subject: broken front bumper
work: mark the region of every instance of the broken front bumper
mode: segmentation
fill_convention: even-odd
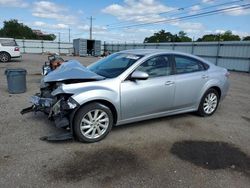
[[[20,112],[22,115],[26,113],[33,112],[37,112],[39,111],[43,112],[47,114],[49,113],[53,104],[53,99],[51,98],[42,98],[38,96],[33,96],[30,99],[31,104],[32,102],[32,106],[24,109]]]
[[[26,113],[33,112],[39,112],[37,111],[43,112],[48,115],[49,120],[54,120],[56,127],[64,128],[69,126],[70,124],[69,119],[69,115],[72,110],[76,108],[79,104],[70,97],[66,100],[62,98],[56,101],[56,99],[50,98],[44,98],[37,96],[33,96],[29,99],[33,106],[23,109],[21,112],[22,115]]]

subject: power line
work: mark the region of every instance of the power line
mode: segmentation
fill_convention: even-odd
[[[199,3],[194,4],[184,7],[178,8],[163,12],[158,13],[158,15],[162,15],[167,14],[171,12],[181,11],[183,10],[190,9],[194,6],[200,5],[203,3],[201,2]],[[245,1],[243,0],[234,0],[234,1],[222,3],[218,4],[205,7],[200,9],[199,11],[213,8],[217,7],[222,6],[228,5],[241,2]],[[129,23],[134,20],[133,19],[129,20],[120,22],[113,23],[106,25],[107,27],[114,26],[120,25],[125,23]],[[185,12],[172,14],[168,16],[174,16],[181,15],[189,12],[187,11]],[[150,14],[145,14],[141,17],[143,18],[147,16],[154,14],[152,13],[148,13]],[[215,0],[211,0],[209,1],[213,1]]]
[[[181,11],[185,9],[196,5],[200,5],[202,3],[197,3],[193,4],[189,6],[179,8],[175,8],[170,10],[158,13],[159,15],[166,14],[170,13],[171,12]],[[133,21],[133,19],[131,20],[124,21],[120,22],[117,22],[112,24],[112,23],[105,26],[118,25],[116,24],[120,25],[122,23],[128,23],[132,21]],[[143,17],[145,17],[153,14],[155,13],[147,13],[149,14],[144,14]],[[213,0],[208,0],[211,1],[215,1]]]
[[[137,24],[122,26],[107,28],[110,29],[126,28],[130,28],[133,27],[149,25],[161,23],[167,23],[171,22],[178,21],[186,19],[190,19],[200,17],[212,15],[221,13],[227,11],[236,11],[232,9],[236,9],[236,10],[240,8],[244,9],[248,9],[250,8],[249,6],[250,4],[243,4],[245,5],[241,5],[225,8],[220,9],[204,12],[199,13],[186,16],[178,17],[179,18],[166,19],[158,21],[157,21],[146,23]]]
[[[229,5],[236,3],[242,2],[245,0],[234,0],[236,1],[227,2],[218,4],[205,7],[202,8],[197,11],[200,12],[203,10],[205,10],[218,7]],[[189,13],[187,11],[182,13],[176,14],[171,15],[171,16],[175,16],[184,14]]]

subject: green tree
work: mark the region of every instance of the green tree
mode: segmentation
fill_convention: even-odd
[[[193,40],[186,35],[188,34],[183,31],[181,31],[178,33],[178,37],[181,43],[182,42],[190,42]]]
[[[38,38],[41,40],[55,40],[56,39],[56,35],[52,34],[48,34],[48,35],[39,36]]]
[[[4,22],[3,27],[4,28],[0,29],[0,37],[7,37],[19,39],[33,39],[50,40],[55,40],[56,36],[53,34],[41,36],[36,36],[38,35],[34,33],[31,28],[21,23],[18,23],[18,20],[14,19],[13,20],[5,21]]]
[[[18,21],[14,19],[15,20],[5,21],[4,20],[4,25],[0,32],[0,36],[3,37],[19,38],[20,39],[24,38],[29,39],[36,39],[37,35],[33,33],[32,29],[25,25],[21,23],[18,23]]]
[[[250,36],[245,36],[247,37],[243,37],[243,41],[250,41]]]
[[[207,41],[220,41],[220,35],[218,34],[207,34],[209,35],[205,35],[200,38],[197,39],[198,42]]]
[[[175,38],[176,37],[169,32],[164,31],[166,30],[162,30],[160,31],[156,33],[155,32],[153,36],[147,37],[144,39],[144,43],[151,43],[166,42],[173,42]]]
[[[165,30],[161,30],[158,32],[153,34],[153,36],[147,37],[144,39],[144,43],[150,43],[167,42],[188,42],[192,41],[192,39],[188,37],[186,33],[184,31],[180,31],[178,34],[177,36],[177,34],[173,34],[169,32],[166,32]]]
[[[198,39],[196,40],[200,42],[203,41],[240,41],[240,37],[237,35],[231,34],[233,33],[229,30],[225,32],[220,34],[211,34],[205,35],[202,37]]]
[[[240,41],[241,40],[239,36],[237,35],[232,34],[232,31],[229,30],[227,31],[223,34],[221,36],[222,41]]]

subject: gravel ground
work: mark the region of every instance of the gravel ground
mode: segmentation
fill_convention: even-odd
[[[92,144],[85,144],[73,141],[53,143],[41,141],[40,137],[57,133],[61,131],[53,126],[53,122],[48,121],[44,114],[39,113],[35,115],[31,113],[23,116],[19,113],[21,109],[29,106],[28,97],[39,91],[39,86],[41,67],[48,56],[24,54],[22,60],[17,60],[4,64],[0,64],[0,115],[0,187],[198,187],[233,187],[249,187],[250,181],[250,74],[231,72],[231,87],[227,97],[220,105],[217,111],[212,117],[202,118],[191,113],[135,123],[114,128],[111,132],[103,141]],[[28,70],[27,81],[27,93],[12,95],[7,92],[7,85],[4,70],[11,67],[22,67]],[[96,58],[75,58],[85,65],[94,62]],[[73,57],[64,57],[68,60]]]

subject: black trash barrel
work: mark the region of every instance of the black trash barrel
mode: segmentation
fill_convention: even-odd
[[[14,94],[22,93],[26,91],[26,77],[27,71],[24,69],[18,68],[16,69],[7,69],[5,70],[5,74],[7,78],[8,88],[9,93]]]

